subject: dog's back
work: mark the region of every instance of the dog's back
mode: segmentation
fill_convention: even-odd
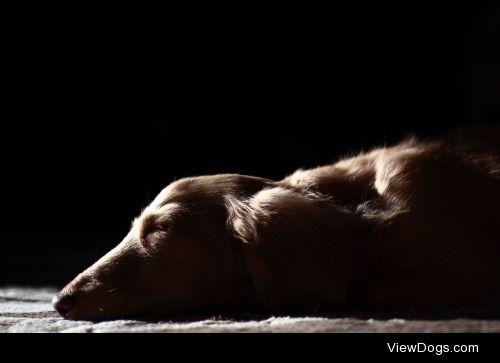
[[[284,180],[287,184],[328,195],[348,209],[352,209],[374,224],[368,239],[359,243],[360,264],[353,282],[350,295],[351,303],[364,305],[397,306],[437,306],[474,304],[487,302],[500,303],[500,141],[499,133],[490,129],[470,133],[458,132],[439,142],[422,142],[412,138],[394,147],[378,149],[355,157],[342,160],[332,165],[306,171],[300,171]]]

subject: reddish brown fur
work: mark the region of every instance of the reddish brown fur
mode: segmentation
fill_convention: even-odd
[[[311,312],[318,309],[329,310],[353,306],[400,307],[441,307],[500,303],[500,164],[498,143],[480,144],[475,136],[467,139],[459,132],[452,137],[438,142],[420,142],[412,139],[393,147],[378,149],[319,168],[299,171],[279,182],[246,176],[230,174],[182,179],[165,188],[135,221],[129,234],[116,248],[79,276],[61,292],[61,296],[73,296],[76,302],[64,315],[71,319],[101,319],[130,316],[143,317],[219,311]]]

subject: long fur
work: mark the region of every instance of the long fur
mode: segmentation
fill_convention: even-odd
[[[121,244],[69,284],[60,295],[78,300],[71,309],[55,305],[68,318],[104,318],[151,314],[164,315],[219,309],[296,312],[338,309],[353,306],[376,307],[438,307],[500,303],[500,142],[488,130],[486,139],[475,133],[458,132],[443,140],[424,142],[412,138],[392,147],[384,147],[341,160],[330,165],[307,170],[300,170],[280,181],[230,174],[181,179],[165,188],[134,222],[133,228]]]

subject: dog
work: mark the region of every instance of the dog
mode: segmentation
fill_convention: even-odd
[[[500,305],[500,142],[488,132],[479,134],[458,132],[442,140],[420,141],[413,137],[391,147],[378,148],[352,157],[344,158],[333,164],[308,170],[300,170],[280,181],[235,174],[226,174],[185,178],[169,184],[133,222],[130,232],[116,247],[69,283],[53,300],[54,309],[67,319],[102,320],[120,318],[161,318],[182,315],[221,312],[309,313],[358,307],[371,308],[437,308],[476,305]]]

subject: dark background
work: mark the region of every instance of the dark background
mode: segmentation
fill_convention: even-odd
[[[299,168],[328,163],[345,154],[392,142],[412,132],[427,138],[442,135],[457,125],[470,125],[497,121],[500,78],[499,8],[495,2],[476,3],[474,7],[456,4],[439,7],[404,3],[358,7],[295,3],[284,7],[209,7],[188,3],[141,7],[126,3],[114,6],[43,5],[21,1],[9,4],[2,14],[5,95],[0,128],[0,284],[63,284],[115,244],[127,233],[132,218],[171,180],[190,175],[236,172],[279,179]]]

